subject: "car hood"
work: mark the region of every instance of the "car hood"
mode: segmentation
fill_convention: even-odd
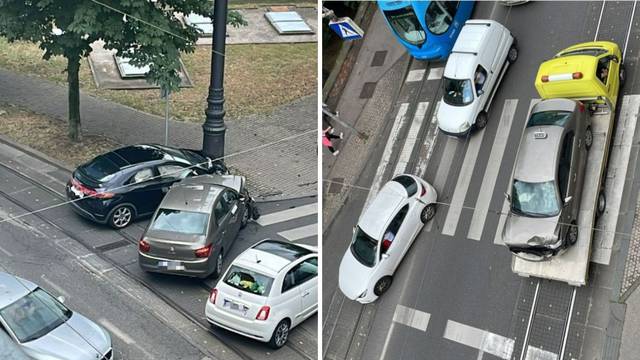
[[[349,299],[354,300],[358,298],[368,287],[369,281],[374,269],[361,264],[353,255],[350,248],[348,248],[340,264],[339,271],[339,288]]]
[[[74,312],[69,320],[44,336],[30,342],[22,344],[26,352],[33,358],[38,359],[47,356],[52,356],[56,358],[72,360],[96,360],[101,358],[111,347],[111,340],[108,334],[97,325],[83,316]]]
[[[506,219],[503,234],[503,240],[505,244],[510,247],[521,247],[525,248],[531,246],[549,246],[555,244],[558,239],[558,223],[561,215],[550,217],[540,218],[521,216],[513,213],[509,213]]]
[[[437,113],[437,119],[439,128],[448,133],[462,133],[467,131],[474,120],[473,103],[465,106],[452,106],[441,100]]]

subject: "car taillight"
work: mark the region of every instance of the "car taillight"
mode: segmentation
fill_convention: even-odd
[[[105,199],[109,199],[114,197],[115,195],[114,193],[106,192],[95,192],[94,198]]]
[[[420,197],[421,195],[421,197],[425,195],[426,193],[426,189],[423,184],[422,186],[421,184],[421,190],[422,188],[421,193]]]
[[[142,238],[139,242],[139,249],[140,251],[145,253],[150,251],[150,244],[146,241],[143,239]]]
[[[212,244],[210,244],[206,246],[195,250],[195,256],[199,258],[202,258],[209,257],[210,254],[212,249]]]
[[[115,195],[114,193],[97,191],[88,187],[84,185],[74,178],[72,178],[71,183],[75,188],[82,192],[85,196],[92,197],[100,199],[109,199],[114,197]]]
[[[270,313],[270,307],[268,306],[262,306],[258,312],[256,318],[256,320],[267,320]]]
[[[582,72],[575,72],[572,74],[572,78],[575,79],[581,79],[583,76]]]
[[[579,110],[580,112],[584,112],[585,108],[584,103],[583,103],[579,101],[578,102]]]
[[[209,300],[210,300],[211,303],[215,304],[217,297],[218,292],[217,288],[213,288],[211,291]]]
[[[544,82],[548,82],[549,80],[549,79],[548,75],[544,75],[541,77],[541,81]]]

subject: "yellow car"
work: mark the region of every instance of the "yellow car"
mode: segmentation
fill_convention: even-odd
[[[558,98],[567,98],[609,106],[611,111],[615,110],[620,86],[624,83],[625,75],[620,48],[616,43],[605,41],[596,41],[577,44],[563,50],[551,59],[542,63],[539,68],[535,81],[535,86],[539,94],[543,99]]]

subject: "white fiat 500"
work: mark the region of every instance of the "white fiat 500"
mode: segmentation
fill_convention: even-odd
[[[317,288],[318,258],[317,249],[314,247],[267,239],[260,242],[245,251],[236,258],[212,290],[205,310],[206,318],[211,324],[263,342],[268,342],[271,347],[279,348],[285,345],[290,330],[317,312]]]
[[[348,298],[363,303],[371,303],[389,289],[396,269],[425,223],[435,216],[437,196],[436,190],[424,180],[412,175],[399,175],[383,187],[363,213],[354,229],[352,241],[341,262],[339,270],[339,287]]]

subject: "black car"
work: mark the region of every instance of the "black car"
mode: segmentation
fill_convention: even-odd
[[[82,216],[96,222],[109,225],[118,229],[126,227],[135,219],[153,213],[172,184],[188,176],[216,173],[227,173],[227,169],[222,162],[215,162],[195,150],[171,148],[166,146],[142,144],[120,148],[105,154],[100,155],[76,169],[66,187],[67,197],[75,211]]]

